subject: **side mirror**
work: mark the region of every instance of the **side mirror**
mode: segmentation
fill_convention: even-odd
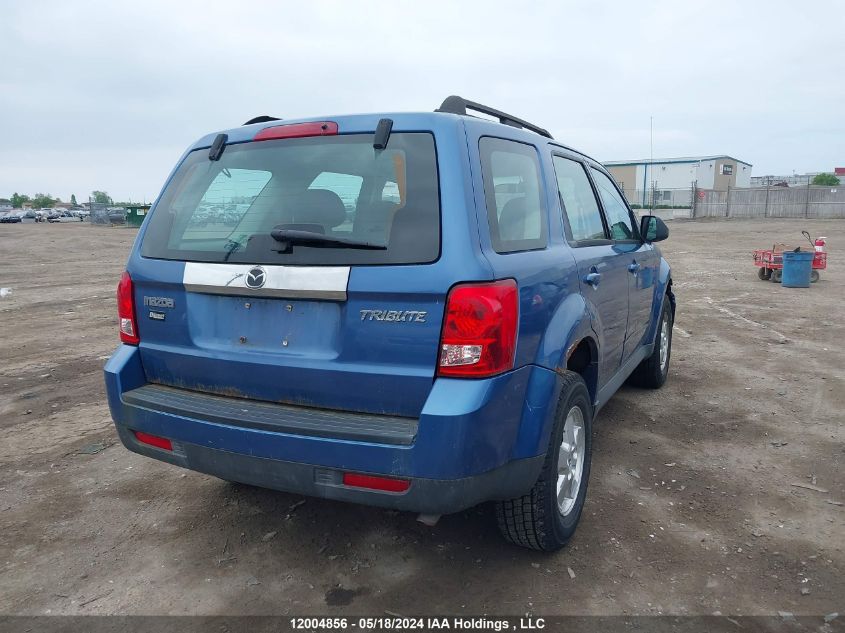
[[[661,241],[667,239],[669,235],[669,231],[667,225],[659,217],[647,215],[641,218],[640,231],[642,237],[645,242],[649,243]]]

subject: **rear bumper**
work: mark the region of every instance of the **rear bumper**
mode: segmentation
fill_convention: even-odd
[[[172,452],[141,444],[127,427],[118,424],[117,429],[124,446],[134,452],[226,480],[303,495],[430,514],[445,514],[457,512],[492,499],[511,498],[524,494],[534,483],[542,466],[543,456],[513,461],[499,468],[474,476],[457,479],[438,479],[412,478],[410,488],[404,493],[373,491],[345,486],[341,483],[344,470],[258,457],[183,443],[176,443]]]
[[[406,419],[408,428],[399,433],[402,419],[371,416],[376,423],[391,422],[397,434],[392,439],[375,434],[349,435],[363,429],[347,414],[338,414],[337,432],[319,432],[290,418],[285,410],[258,420],[251,410],[246,423],[218,406],[212,416],[187,399],[162,402],[137,397],[149,392],[137,347],[121,346],[104,367],[110,409],[122,442],[129,450],[180,466],[229,480],[290,492],[425,513],[443,514],[459,511],[487,500],[512,498],[527,493],[540,474],[557,393],[556,374],[532,365],[488,380],[437,380],[418,420]],[[342,485],[343,472],[355,472],[407,479],[412,483],[408,491],[401,493],[371,491]],[[137,442],[133,429],[172,439],[175,451],[169,452]],[[256,403],[227,398],[252,409]]]

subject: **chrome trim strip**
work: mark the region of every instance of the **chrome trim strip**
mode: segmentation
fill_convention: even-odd
[[[282,266],[260,265],[266,273],[266,280],[261,288],[255,289],[245,286],[246,273],[256,266],[237,264],[216,264],[196,262],[186,262],[183,277],[183,284],[187,291],[209,294],[300,299],[319,299],[345,301],[347,297],[347,288],[350,270],[348,266],[329,267],[305,266]]]

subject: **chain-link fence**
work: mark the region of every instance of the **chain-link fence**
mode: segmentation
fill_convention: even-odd
[[[119,207],[108,207],[107,205],[99,203],[92,203],[90,206],[90,214],[89,218],[91,225],[102,225],[125,224],[126,209]]]
[[[654,188],[646,190],[638,189],[623,189],[625,196],[632,208],[637,209],[690,209],[692,204],[693,184],[688,187],[682,188]]]

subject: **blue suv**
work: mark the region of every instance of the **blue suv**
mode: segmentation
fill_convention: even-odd
[[[201,138],[183,155],[140,230],[117,290],[121,345],[104,367],[109,406],[120,438],[128,450],[227,480],[290,492],[418,512],[427,522],[492,499],[503,536],[515,544],[542,550],[560,549],[573,534],[584,504],[591,461],[591,424],[597,412],[626,380],[656,389],[667,379],[675,304],[669,266],[653,243],[668,237],[666,225],[655,216],[637,220],[611,177],[597,161],[558,142],[544,129],[505,113],[453,95],[436,112],[342,116],[286,121],[262,115],[235,129]]]

